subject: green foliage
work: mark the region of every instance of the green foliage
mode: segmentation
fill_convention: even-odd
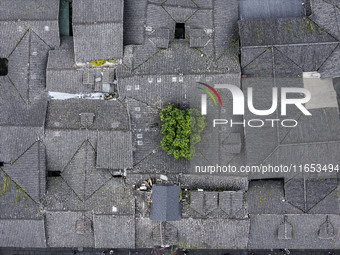
[[[178,108],[173,104],[170,104],[162,110],[161,115],[161,120],[163,123],[161,129],[161,131],[164,136],[161,142],[162,147],[169,155],[172,154],[177,160],[179,157],[183,157],[187,159],[190,159],[195,156],[195,145],[201,141],[201,133],[204,129],[206,125],[206,120],[197,109],[186,109],[182,110]]]

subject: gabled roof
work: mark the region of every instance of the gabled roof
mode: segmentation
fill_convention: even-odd
[[[43,129],[34,127],[8,126],[0,126],[0,149],[1,147],[0,154],[0,161],[7,163],[13,163],[29,149],[39,138],[43,136]]]
[[[58,16],[59,14],[59,1],[57,0],[46,1],[42,0],[23,1],[15,0],[13,1],[5,0],[0,2],[0,26],[1,30],[0,37],[0,54],[7,54],[11,53],[8,49],[13,47],[18,40],[18,37],[22,37],[25,32],[29,29],[35,32],[39,37],[43,39],[46,44],[52,47],[59,46],[60,41],[59,36]],[[3,47],[8,50],[3,51]]]
[[[49,53],[46,72],[46,88],[48,91],[70,93],[88,93],[92,92],[92,87],[83,84],[82,79],[83,71],[75,69],[74,57],[74,53],[73,49],[65,49],[59,50],[51,50]]]
[[[132,58],[132,67],[137,75],[150,74],[156,75],[157,74],[169,74],[173,73],[177,74],[180,73],[184,74],[225,73],[227,68],[232,73],[239,71],[239,65],[235,60],[238,55],[238,46],[234,45],[230,47],[229,51],[225,54],[225,58],[220,61],[214,61],[197,49],[195,48],[190,48],[189,42],[182,40],[173,40],[167,49],[158,50],[152,46],[151,42],[145,46],[134,46]],[[148,50],[149,54],[145,53],[146,46]]]
[[[301,17],[305,16],[304,7],[300,1],[292,0],[285,1],[275,0],[243,0],[239,2],[239,6],[240,18],[241,20],[248,19],[260,19],[273,18],[296,17]]]
[[[339,222],[339,215],[328,215],[317,214],[313,215],[301,214],[293,214],[291,215],[250,215],[251,224],[248,248],[253,249],[278,249],[284,247],[288,249],[296,248],[303,249],[336,249],[340,247],[339,239],[335,238],[335,233],[338,233],[340,227]]]
[[[284,179],[277,179],[275,180],[253,180],[249,182],[248,199],[247,197],[249,214],[299,214],[303,212],[303,211],[295,207],[289,203],[286,199],[285,194],[289,190],[285,190],[284,183]],[[297,193],[295,189],[293,192]]]
[[[202,73],[212,71],[212,64],[223,56],[225,63],[216,65],[215,70],[221,71],[225,65],[234,70],[234,65],[231,64],[233,58],[238,55],[236,48],[238,36],[235,26],[238,19],[238,1],[215,1],[213,6],[211,1],[200,1],[198,4],[194,1],[154,1],[147,3],[143,1],[139,1],[140,8],[137,10],[132,8],[133,0],[127,1],[127,15],[124,22],[124,33],[127,31],[125,38],[126,44],[134,44],[134,47],[125,48],[127,54],[124,57],[124,63],[133,70],[144,64],[147,69],[137,73],[139,74],[148,72],[153,73],[164,65],[164,70],[171,70],[173,73],[172,62],[176,65],[184,63],[189,66],[186,69],[197,70]],[[205,31],[207,37],[199,41],[198,36],[189,43],[177,43],[172,41],[175,37],[175,31],[176,23],[185,23],[185,38],[189,40],[191,30],[198,30]],[[168,48],[168,43],[176,45],[175,52],[165,51],[166,57],[161,60],[158,59],[161,52],[159,48]],[[200,56],[195,59],[186,60],[184,59],[177,59],[176,52],[183,56]],[[170,36],[158,35],[160,30],[167,30]],[[187,71],[179,67],[175,72],[187,73]],[[187,49],[188,47],[199,48],[194,50]],[[150,63],[155,65],[156,67],[150,66]],[[138,15],[138,20],[133,14]]]
[[[340,77],[340,71],[338,67],[340,62],[340,45],[339,43],[337,47],[329,57],[318,70],[323,78],[329,78]]]
[[[2,191],[0,194],[0,219],[42,219],[42,212],[39,212],[40,204],[32,199],[27,193],[6,174],[2,169],[7,167],[6,163],[0,170],[0,182],[2,186]]]
[[[99,132],[98,137],[97,155],[96,166],[97,168],[112,169],[119,169],[121,170],[131,168],[133,167],[132,148],[132,141],[131,132],[125,132],[117,131],[113,132],[107,131],[102,131],[104,132]]]
[[[311,0],[311,6],[313,15],[310,16],[311,20],[312,20],[325,29],[326,31],[339,40],[340,40],[340,22],[338,18],[340,14],[340,10],[339,7],[340,5],[338,1],[337,2],[332,0]]]
[[[91,144],[95,147],[97,146],[97,131],[77,130],[55,130],[47,129],[44,136],[43,141],[46,147],[47,167],[48,171],[60,171],[68,164],[79,148],[80,148],[84,141],[89,140]]]
[[[96,168],[103,169],[117,169],[124,170],[122,169],[132,168],[132,142],[131,133],[128,131],[105,131],[77,130],[63,129],[65,130],[51,129],[47,129],[44,141],[46,145],[47,159],[47,166],[48,170],[61,171],[72,159],[78,150],[86,140],[89,140],[96,151]]]
[[[114,22],[112,23],[118,23],[122,22],[123,18],[123,9],[124,1],[120,0],[100,0],[95,2],[91,0],[74,0],[73,3],[74,13],[72,18],[73,23],[108,23]]]
[[[84,24],[74,23],[73,26],[74,43],[75,57],[76,62],[83,62],[95,60],[108,59],[119,59],[123,57],[123,27],[122,23],[101,23],[89,24],[91,23]]]
[[[144,34],[145,26],[144,28],[145,20],[145,14],[146,10],[147,0],[124,0],[124,17],[123,26],[124,36],[124,45],[140,45],[144,43],[144,38],[145,38]]]
[[[336,177],[336,174],[328,174],[320,178],[312,174],[302,176],[298,175],[291,179],[285,183],[285,198],[289,203],[297,208],[303,212],[308,213],[313,209],[313,213],[321,213],[325,212],[330,213],[339,213],[339,206],[338,199],[334,195],[332,196],[333,191],[337,192],[336,191],[338,184]],[[315,207],[321,202],[333,202],[321,211]]]
[[[45,193],[46,187],[46,180],[45,149],[41,142],[37,141],[32,145],[17,159],[11,164],[6,164],[3,170],[10,178],[14,182],[26,193],[31,197],[34,201],[39,202],[39,201]]]
[[[4,77],[3,79],[0,78],[1,85],[0,88],[0,125],[7,126],[28,127],[42,127],[45,122],[46,111],[47,105],[47,98],[43,92],[40,97],[36,98],[30,105],[26,105],[25,101],[22,98],[19,93],[10,81],[8,77]]]
[[[102,170],[97,170],[95,164],[95,150],[92,144],[87,140],[79,147],[79,148],[70,161],[63,170],[61,174],[65,181],[81,200],[83,201],[87,200],[90,196],[112,177],[108,171]]]
[[[225,191],[221,192],[213,191],[190,191],[190,208],[196,211],[199,215],[197,218],[205,217],[210,218],[215,218],[217,214],[221,218],[242,218],[247,217],[247,212],[245,209],[246,206],[243,198],[244,194],[242,191]]]
[[[93,228],[85,233],[83,234],[77,234],[76,224],[78,220],[80,220],[86,217],[92,221],[92,215],[80,211],[74,212],[55,212],[51,211],[46,213],[46,227],[47,243],[49,247],[94,247],[94,239]],[[91,226],[93,227],[93,221]]]
[[[32,220],[12,219],[14,220],[6,219],[0,219],[0,247],[11,247],[34,248],[46,248],[46,244],[45,229],[44,220]]]
[[[38,96],[42,94],[45,88],[45,76],[46,62],[50,47],[34,32],[30,28],[21,39],[19,44],[14,48],[12,53],[8,57],[8,77],[15,87],[23,100],[27,103],[34,101]]]
[[[48,108],[46,122],[46,127],[49,129],[68,129],[77,130],[86,128],[89,130],[96,130],[125,131],[130,130],[129,117],[126,107],[123,102],[119,101],[94,100],[88,99],[69,99],[67,100],[50,100]],[[82,115],[86,113],[93,114],[93,122],[86,126],[83,125],[82,121]]]
[[[273,129],[270,124],[266,123],[263,128],[253,128],[246,126],[245,133],[247,158],[248,164],[271,163],[275,165],[285,164],[283,165],[310,163],[315,161],[324,162],[336,162],[340,159],[336,152],[340,143],[340,131],[338,127],[340,122],[338,109],[334,107],[328,108],[310,109],[312,116],[304,116],[296,107],[292,107],[288,112],[287,118],[298,120],[298,126],[294,128],[286,128],[280,125],[274,125]],[[268,109],[271,104],[271,92],[275,81],[275,87],[285,87],[289,84],[295,87],[303,87],[303,80],[300,78],[278,78],[274,79],[270,77],[268,78],[242,78],[243,90],[247,90],[248,87],[252,87],[254,92],[254,103],[257,109]],[[245,119],[252,119],[255,115],[249,112],[245,112]],[[275,118],[275,113],[266,118]],[[324,152],[321,157],[320,150]],[[257,95],[263,95],[259,99]]]
[[[94,223],[95,248],[109,248],[113,247],[118,248],[135,248],[135,236],[135,220],[134,216],[130,216],[102,215],[94,215],[93,219]]]
[[[310,19],[308,18],[280,18],[278,19],[248,20],[243,20],[239,21],[239,29],[241,40],[241,47],[250,46],[264,46],[273,45],[296,44],[335,42],[338,40],[328,33],[321,27]]]
[[[162,184],[154,184],[152,187],[152,198],[150,218],[151,220],[164,221],[175,221],[181,219],[181,212],[179,200],[180,187],[178,186]]]
[[[8,0],[2,0],[0,4],[0,21],[17,20],[27,21],[36,20],[40,20],[44,21],[49,20],[57,20],[59,11],[59,0],[48,0],[50,1],[38,0],[25,1],[15,0],[14,1]]]
[[[117,0],[113,1],[105,0],[95,1],[87,0],[77,0],[73,2],[73,26],[74,42],[75,58],[76,62],[84,62],[94,60],[107,59],[119,59],[123,57],[123,0]]]
[[[166,222],[162,222],[162,229],[165,227],[168,231],[163,238],[164,244],[169,244],[166,242],[171,241],[170,237],[176,237],[177,245],[182,248],[189,247],[196,247],[196,249],[243,249],[247,248],[249,228],[250,228],[250,224],[249,220],[210,219],[197,219],[187,218],[180,221]],[[149,248],[161,245],[160,240],[160,223],[151,220],[147,218],[136,218],[136,243],[141,244],[142,247]],[[216,236],[215,233],[219,233]]]

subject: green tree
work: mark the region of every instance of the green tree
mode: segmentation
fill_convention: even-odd
[[[201,141],[201,133],[204,129],[206,125],[206,120],[204,116],[196,109],[184,109],[184,110],[177,108],[174,104],[170,104],[161,110],[161,120],[163,123],[161,129],[161,131],[164,136],[161,142],[162,147],[169,155],[172,154],[177,160],[179,157],[183,157],[187,159],[190,159],[195,156],[195,145]]]

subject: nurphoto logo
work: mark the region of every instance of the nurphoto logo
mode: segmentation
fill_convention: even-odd
[[[207,95],[209,95],[217,107],[217,103],[212,93],[208,89],[212,91],[218,99],[222,107],[222,100],[216,89],[227,89],[231,92],[233,101],[233,115],[245,115],[245,97],[243,91],[237,86],[229,84],[215,84],[214,87],[204,83],[199,82],[197,83],[204,86],[207,88],[196,87],[206,93],[201,95],[201,115],[207,115]],[[309,90],[297,87],[283,87],[280,89],[281,95],[281,109],[280,116],[287,116],[287,105],[295,105],[304,115],[308,116],[312,115],[303,104],[309,102],[311,98],[311,94]],[[239,122],[235,122],[224,119],[213,119],[213,126],[220,125],[224,125],[230,123],[231,126],[242,124],[244,127],[247,123],[249,127],[261,127],[265,125],[265,122],[271,123],[273,128],[275,122],[279,122],[284,127],[294,127],[298,124],[296,120],[292,119],[264,119],[266,120],[258,119],[251,119],[247,121]],[[277,110],[278,104],[279,89],[276,87],[272,88],[272,104],[270,108],[265,110],[259,110],[254,107],[253,88],[248,86],[247,91],[247,106],[249,111],[253,114],[259,116],[267,116],[272,114]],[[287,94],[295,94],[299,95],[299,98],[287,98]]]

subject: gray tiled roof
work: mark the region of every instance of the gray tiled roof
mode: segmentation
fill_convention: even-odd
[[[75,56],[76,62],[82,62],[100,59],[117,59],[122,58],[123,54],[123,27],[121,23],[98,23],[96,24],[73,24],[74,38],[74,44]]]
[[[124,19],[123,23],[124,37],[124,45],[140,45],[144,43],[144,28],[146,7],[148,0],[124,0]]]
[[[228,56],[223,58],[226,63],[220,65],[217,61],[214,70],[222,71],[224,65],[232,69],[236,68],[231,63],[233,56],[237,54],[234,47],[238,38],[237,28],[238,12],[238,2],[234,0],[231,2],[215,1],[214,7],[211,2],[204,3],[200,2],[203,8],[199,8],[194,1],[182,1],[178,2],[174,1],[156,2],[147,3],[140,1],[141,8],[134,11],[138,16],[142,14],[145,7],[145,25],[146,31],[142,35],[142,22],[133,21],[129,18],[128,23],[124,25],[124,30],[129,31],[125,38],[128,44],[142,44],[144,45],[138,47],[130,47],[129,57],[126,55],[123,62],[134,69],[145,63],[147,68],[141,72],[156,73],[162,65],[169,72],[174,72],[189,73],[198,68],[201,73],[212,69],[213,63],[204,63],[209,59],[213,62],[229,51]],[[200,51],[194,50],[190,53],[180,52],[184,50],[188,51],[189,43],[182,42],[174,51],[166,53],[167,59],[161,60],[159,56],[163,54],[155,54],[159,48],[168,48],[167,43],[173,39],[175,35],[175,23],[185,23],[186,37],[188,40],[191,29],[200,29],[209,31],[209,37],[201,42],[196,42],[192,41],[192,47],[200,47]],[[179,67],[175,70],[169,66],[172,62],[177,65],[195,63],[197,66],[188,66],[189,72]],[[154,34],[160,29],[169,31],[169,39],[162,39]],[[178,52],[178,56],[200,56],[195,59],[187,60],[171,56]],[[128,14],[132,12],[129,6],[133,4],[128,1]],[[148,63],[155,63],[155,67],[150,67]],[[133,39],[133,34],[139,39]],[[174,59],[169,62],[169,57]],[[144,44],[143,43],[143,36],[145,36]],[[136,24],[137,28],[131,26]],[[149,40],[153,43],[151,46]],[[172,42],[173,45],[178,43]]]
[[[170,1],[167,1],[163,7],[164,9],[171,17],[176,23],[184,23],[197,11],[197,7],[190,1],[188,1],[192,3],[192,7],[190,8],[184,8],[186,7],[179,8],[179,6],[169,6],[166,4]]]
[[[94,147],[98,146],[97,145],[97,131],[75,130],[53,130],[47,129],[45,132],[45,137],[42,139],[46,147],[47,167],[48,171],[61,171],[68,163],[76,152],[80,147],[85,140],[89,140]]]
[[[46,187],[47,191],[46,195],[41,202],[44,207],[47,211],[80,211],[84,210],[84,203],[65,181],[62,177],[58,176],[58,177],[47,177],[47,183]]]
[[[75,66],[73,48],[69,49],[50,50],[47,68],[47,79],[46,86],[48,91],[78,94],[85,94],[93,92],[103,92],[105,84],[109,84],[111,88],[111,91],[104,91],[105,92],[113,92],[113,85],[115,77],[115,68],[107,67],[100,67],[96,68],[87,66],[80,68]],[[95,81],[98,77],[100,81]]]
[[[301,177],[299,175],[285,183],[285,196],[287,201],[294,206],[304,212],[309,212],[313,208],[313,213],[330,213],[335,212],[336,214],[339,210],[339,205],[337,199],[329,195],[334,191],[336,191],[338,184],[335,174],[323,178],[321,178],[310,173],[309,175]],[[321,211],[317,210],[314,207],[324,200],[333,200],[333,204],[325,208]]]
[[[96,168],[117,169],[123,169],[132,168],[132,140],[130,132],[119,132],[121,131],[112,132],[106,131],[108,132],[103,131],[98,133],[98,138]]]
[[[326,31],[339,40],[340,40],[340,22],[338,18],[340,13],[339,7],[339,3],[338,2],[338,6],[334,5],[329,1],[321,0],[311,0],[311,6],[313,15],[310,16],[311,19],[326,30]]]
[[[25,153],[37,139],[43,135],[43,128],[25,127],[4,126],[0,126],[0,142],[1,146],[0,155],[0,161],[7,163],[11,163],[18,159],[21,155]]]
[[[198,5],[198,7],[202,9],[205,8],[212,8],[213,6],[213,0],[197,0],[193,1]]]
[[[203,29],[190,29],[190,47],[196,47],[198,48],[203,47],[208,43],[209,39],[209,37]]]
[[[56,92],[73,93],[88,93],[92,92],[92,87],[83,84],[82,79],[83,71],[79,70],[74,67],[74,55],[73,50],[50,50],[49,55],[46,73],[46,87],[48,91]]]
[[[89,130],[108,130],[112,131],[117,130],[126,131],[130,129],[129,124],[129,116],[125,104],[120,101],[93,100],[83,99],[71,99],[67,100],[50,100],[48,108],[46,122],[46,127],[50,129],[72,129],[72,130],[85,128],[81,122],[81,113],[90,113],[94,114],[93,123],[86,128]]]
[[[73,23],[96,23],[94,22],[102,23],[118,23],[122,22],[123,18],[123,7],[124,1],[120,0],[100,0],[95,2],[90,0],[74,0],[72,4],[74,11],[72,18]]]
[[[90,229],[92,230],[83,234],[77,234],[76,229],[76,225],[77,221],[83,219],[84,215],[87,219],[92,220],[92,216],[81,212],[46,212],[46,225],[47,243],[49,247],[94,247],[94,239],[93,228]]]
[[[283,165],[310,163],[338,164],[340,147],[339,113],[337,108],[312,109],[313,118],[303,117],[297,109],[290,111],[287,118],[299,119],[299,126],[291,130],[282,127],[254,129],[239,127],[206,128],[197,147],[197,155],[193,160],[175,159],[160,148],[160,109],[170,102],[200,109],[200,104],[196,81],[202,81],[209,84],[228,83],[241,87],[238,42],[238,28],[240,32],[242,48],[241,57],[242,73],[254,79],[243,79],[242,89],[254,86],[256,108],[270,108],[272,85],[303,87],[302,72],[317,71],[325,78],[339,77],[339,3],[334,0],[311,0],[314,15],[307,18],[268,19],[267,10],[270,17],[286,16],[289,7],[290,16],[300,16],[302,8],[300,2],[280,3],[284,8],[257,9],[254,2],[247,6],[247,18],[262,14],[267,20],[240,21],[238,27],[239,0],[73,0],[73,25],[74,37],[63,38],[59,48],[58,0],[3,0],[0,4],[0,56],[9,59],[9,75],[0,78],[0,161],[5,163],[0,170],[0,185],[7,189],[0,199],[0,246],[131,248],[160,246],[159,220],[179,220],[161,224],[164,244],[201,248],[319,248],[330,249],[339,248],[339,184],[334,174],[289,175],[269,174],[265,178],[282,178],[281,180],[251,181],[248,187],[247,174],[229,174],[227,179],[217,175],[192,174],[191,169],[196,165],[209,165],[213,162],[230,165],[260,164]],[[181,183],[190,188],[219,191],[191,192],[191,204],[183,202],[182,217],[179,202],[179,186],[173,187],[174,191],[164,192],[164,186],[154,184],[152,191],[151,218],[145,218],[150,208],[145,204],[150,192],[139,197],[127,186],[141,183],[151,177],[158,178],[160,174],[167,174],[170,182]],[[79,94],[104,91],[102,85],[108,83],[119,92],[119,99],[110,101],[81,99],[61,100],[48,99],[45,91]],[[208,123],[214,118],[229,118],[232,113],[232,99],[230,93],[218,90],[223,102],[223,107],[214,107],[212,100],[208,101]],[[123,58],[124,65],[117,64],[112,67],[75,66],[75,62]],[[185,24],[186,40],[174,40],[176,22]],[[48,177],[47,191],[45,195],[46,168],[50,171],[62,171],[61,177]],[[128,179],[112,177],[112,173],[124,169]],[[258,5],[271,6],[267,0],[255,0]],[[262,174],[250,174],[249,179],[263,178]],[[241,0],[241,16],[247,1]],[[249,221],[246,200],[252,217]],[[3,220],[23,217],[27,220]],[[246,111],[245,119],[254,117]],[[265,118],[277,117],[277,112]],[[86,234],[81,235],[83,226]]]
[[[195,8],[197,7],[195,3],[195,1],[191,0],[168,0],[166,1],[162,1],[165,3],[162,5],[167,6],[172,6],[181,7],[186,8],[184,7],[190,8],[188,7]]]
[[[153,242],[155,245],[160,244],[164,246],[169,246],[176,245],[178,242],[178,229],[170,223],[168,222],[161,222],[159,226],[155,226],[152,230],[152,234],[151,232]]]
[[[260,164],[263,162],[277,164],[290,164],[306,162],[317,158],[321,159],[318,163],[326,161],[335,162],[340,159],[333,150],[337,148],[340,138],[340,132],[338,128],[340,122],[337,108],[323,108],[310,110],[313,116],[304,116],[295,108],[291,108],[287,117],[298,120],[298,125],[295,129],[284,128],[279,125],[275,128],[271,128],[271,126],[267,125],[260,129],[251,128],[246,126],[246,145],[247,159],[249,164]],[[277,87],[285,87],[289,84],[295,87],[303,87],[303,82],[301,78],[275,78],[244,78],[242,81],[244,91],[249,87],[253,87],[254,95],[254,104],[259,109],[269,109],[271,102],[271,89],[274,85]],[[325,154],[321,158],[316,154],[319,149],[325,150]],[[245,119],[250,119],[255,116],[249,112],[246,112]],[[262,95],[261,100],[256,100],[257,95]],[[275,118],[275,112],[274,115],[265,118]],[[327,146],[325,145],[331,141],[335,141]],[[315,154],[315,158],[310,156]],[[269,54],[267,50],[265,54]]]
[[[158,221],[175,221],[181,219],[181,214],[179,200],[180,187],[178,186],[162,184],[154,184],[152,187],[152,197],[151,208],[150,219]]]
[[[2,187],[2,191],[0,194],[0,219],[11,219],[15,218],[24,219],[38,219],[42,217],[42,215],[39,211],[39,204],[31,199],[17,184],[13,182],[9,176],[5,174],[1,169],[0,172],[0,183]],[[5,167],[7,166],[5,163]]]
[[[215,62],[203,54],[197,49],[191,48],[189,42],[182,40],[175,40],[169,44],[168,49],[162,49],[156,54],[149,58],[144,59],[145,63],[141,62],[139,66],[135,59],[132,67],[136,68],[135,73],[139,75],[148,74],[156,75],[163,74],[172,74],[170,73],[178,74],[180,73],[185,74],[226,73],[226,69],[228,69],[230,73],[239,72],[239,64],[233,60],[238,54],[238,49],[236,45],[229,50],[228,55],[224,60]],[[133,48],[138,56],[144,57],[145,51],[144,53],[145,47],[138,47]],[[157,52],[150,50],[150,54]],[[150,57],[152,54],[146,56]],[[143,52],[137,52],[142,50]]]
[[[152,33],[149,39],[155,46],[155,47],[160,48],[168,48],[169,40],[169,29],[167,28],[158,28]]]
[[[0,219],[0,247],[12,247],[35,248],[45,248],[46,244],[45,229],[44,220],[22,220],[16,219],[12,220],[6,219]]]
[[[240,19],[257,19],[272,18],[295,17],[301,17],[305,16],[304,8],[300,1],[293,0],[285,1],[279,1],[257,0],[255,1],[243,0],[239,1],[240,11]]]
[[[7,21],[8,20],[40,20],[44,21],[49,20],[57,20],[58,18],[59,4],[59,0],[48,0],[50,1],[42,0],[32,0],[28,2],[27,1],[13,0],[15,1],[7,0],[3,0],[0,4],[0,21],[3,20]]]
[[[27,23],[27,27],[29,28],[39,36],[46,44],[52,48],[58,47],[60,45],[59,28],[58,19],[53,20],[39,21],[34,20]],[[59,10],[59,7],[56,6],[56,10]]]
[[[304,115],[299,118],[299,125],[295,128],[291,130],[286,136],[282,136],[281,140],[283,144],[298,143],[307,143],[329,141],[340,141],[340,134],[339,125],[340,127],[339,113],[337,108],[323,108],[317,109],[310,110],[313,117],[308,118],[308,117]],[[308,132],[305,131],[308,130]]]
[[[280,51],[300,67],[301,67],[304,72],[310,72],[318,70],[320,72],[319,68],[322,66],[326,67],[326,69],[335,71],[336,69],[333,65],[330,69],[328,65],[332,63],[335,65],[336,59],[329,61],[333,53],[338,44],[318,44],[314,45],[305,45],[289,47],[281,46],[275,47]]]
[[[108,181],[90,197],[85,201],[84,206],[85,210],[91,211],[97,214],[103,214],[107,215],[111,214],[118,215],[133,215],[136,209],[135,206],[135,195],[133,189],[128,189],[124,181],[120,178],[112,178]],[[118,211],[112,211],[114,206]]]
[[[94,225],[95,247],[98,248],[112,248],[110,247],[119,248],[135,248],[135,220],[134,216],[125,216],[103,215],[94,215]]]
[[[73,156],[71,160],[63,170],[61,174],[65,181],[70,187],[78,196],[81,200],[85,201],[106,182],[112,177],[110,173],[106,170],[97,170],[95,166],[95,150],[93,146],[89,141],[85,141]]]
[[[288,191],[284,189],[284,179],[280,180],[257,180],[251,181],[249,185],[248,196],[248,206],[249,214],[288,214],[286,213],[294,214],[298,214],[304,212],[293,206],[286,199],[284,193]]]
[[[48,177],[47,188],[48,192],[42,202],[47,211],[90,211],[96,214],[117,215],[130,215],[135,213],[135,198],[131,189],[126,189],[124,181],[120,178],[112,178],[104,183],[86,200],[82,201],[79,197],[65,181],[62,177]],[[102,171],[97,169],[98,173],[91,172],[100,175]],[[113,212],[113,206],[118,210]],[[78,177],[74,176],[75,180]]]
[[[246,205],[244,201],[244,193],[241,191],[225,191],[221,192],[213,191],[190,191],[190,208],[194,210],[199,213],[199,216],[193,218],[202,218],[200,217],[214,218],[218,217],[219,218],[243,218],[247,217],[247,212],[245,209]]]
[[[271,152],[273,153],[263,162],[270,163],[279,165],[281,164],[285,165],[296,164],[311,164],[313,163],[328,164],[340,162],[340,156],[337,152],[340,147],[340,142],[332,142],[324,141],[326,142],[305,143],[299,144],[295,144],[281,145]]]
[[[179,232],[179,243],[183,244],[187,247],[214,248],[212,247],[227,248],[237,248],[241,249],[247,247],[249,226],[249,220],[228,220],[212,219],[208,220],[198,219],[184,219],[178,222],[173,222],[173,225],[177,227]],[[213,235],[209,233],[218,233],[221,235]]]
[[[170,40],[174,38],[175,26],[176,22],[175,21],[165,10],[162,6],[154,4],[149,4],[147,5],[146,18],[146,26],[154,29],[159,28],[168,28],[170,32]]]
[[[4,77],[4,82],[0,88],[0,125],[20,126],[25,127],[41,127],[44,125],[46,113],[47,103],[47,98],[43,92],[40,98],[35,99],[28,107],[23,100],[16,89],[9,80],[8,77]]]
[[[28,2],[18,1],[19,0],[11,1],[5,0],[0,2],[0,25],[2,28],[2,32],[0,36],[0,41],[3,40],[0,47],[5,47],[9,49],[13,48],[18,40],[18,36],[20,39],[28,29],[32,30],[50,46],[55,47],[59,46],[59,28],[58,24],[59,6],[59,1],[55,0],[48,1],[42,0],[33,0]],[[5,50],[7,57],[11,50]]]
[[[10,80],[13,84],[19,93],[22,98],[26,103],[31,102],[44,91],[45,87],[45,77],[46,61],[48,52],[50,48],[37,34],[30,30],[24,36],[8,58],[9,59],[8,70],[8,76]]]
[[[272,45],[293,44],[330,42],[336,42],[337,40],[323,29],[311,20],[307,18],[282,18],[278,19],[254,20],[245,20],[239,21],[239,27],[242,47],[249,46],[261,46]]]
[[[38,141],[32,145],[17,159],[11,164],[6,165],[3,170],[10,178],[12,180],[24,190],[34,201],[38,202],[45,193],[46,185],[46,177],[45,154],[45,149],[43,145]]]
[[[27,29],[22,21],[0,21],[1,32],[0,35],[0,57],[8,57],[11,53],[17,44],[24,35],[25,34]],[[12,36],[10,37],[7,35],[11,34]]]
[[[308,211],[308,213],[313,214],[339,214],[340,212],[340,203],[338,193],[339,195],[339,186],[338,184],[338,188],[334,190],[330,193],[323,199],[319,202],[313,207]]]
[[[229,1],[219,0],[214,0],[214,22],[215,38],[216,58],[219,57],[232,47],[233,43],[239,38],[238,33],[237,23],[238,17],[238,1],[236,0]]]
[[[70,69],[74,67],[74,54],[72,48],[68,49],[64,49],[50,50],[49,53],[47,67],[47,69]]]
[[[338,233],[340,227],[339,224],[339,215],[328,215],[328,229],[324,224],[327,219],[326,215],[289,214],[287,215],[250,215],[251,223],[249,238],[249,243],[248,247],[251,249],[257,249],[264,248],[275,249],[284,247],[288,249],[296,248],[298,247],[302,249],[336,249],[340,247],[339,239],[335,238],[334,233]],[[284,226],[286,229],[286,236],[278,236],[278,230],[280,226]],[[324,239],[325,226],[329,232],[328,233],[328,238]]]
[[[340,75],[339,69],[338,66],[340,59],[340,46],[339,43],[337,47],[334,51],[318,70],[321,74],[322,78],[330,78],[339,77]]]
[[[246,176],[244,177],[228,176],[228,178],[221,178],[221,177],[217,175],[212,175],[208,177],[210,178],[202,178],[202,175],[198,174],[194,174],[190,173],[191,174],[183,174],[180,178],[180,182],[184,183],[190,187],[197,187],[210,189],[213,188],[217,188],[222,189],[226,187],[229,187],[229,189],[234,190],[244,190],[242,191],[248,190],[248,180]]]
[[[198,249],[206,248],[204,249],[243,249],[247,247],[249,228],[249,220],[236,220],[214,219],[187,219],[183,219],[180,221],[176,221],[169,223],[178,230],[178,246],[182,248],[194,247]],[[147,218],[136,218],[136,241],[142,248],[149,248],[162,245],[159,243],[155,243],[152,237],[152,230],[159,227],[159,222],[152,221]],[[218,236],[214,234],[218,232]]]
[[[82,62],[101,59],[120,59],[123,55],[123,0],[115,0],[114,2],[106,0],[101,0],[94,3],[93,1],[85,0],[78,0],[73,2],[73,24],[74,44],[75,56],[76,62]]]

